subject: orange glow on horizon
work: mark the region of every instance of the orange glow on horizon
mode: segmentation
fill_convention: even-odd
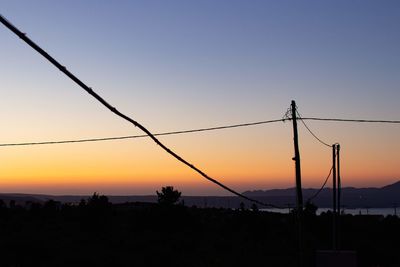
[[[171,185],[182,189],[183,193],[202,195],[212,194],[219,195],[229,194],[174,159],[149,140],[143,140],[66,145],[8,148],[3,148],[1,152],[0,192],[31,192],[69,194],[80,192],[90,193],[97,190],[110,194],[152,194],[162,186]],[[267,134],[261,128],[256,131],[232,131],[228,136],[224,133],[219,134],[184,136],[166,138],[162,139],[167,145],[212,177],[240,192],[248,190],[294,187],[294,177],[293,146],[290,126],[282,129],[269,128]],[[383,152],[378,145],[371,148],[378,152],[373,154],[360,150],[361,146],[352,139],[342,146],[342,162],[341,166],[343,186],[356,186],[360,187],[381,186],[394,182],[400,177],[395,155],[396,147],[385,148]],[[302,187],[320,187],[331,166],[331,151],[321,146],[308,136],[301,136]]]

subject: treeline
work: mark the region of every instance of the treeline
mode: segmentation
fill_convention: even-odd
[[[229,209],[204,209],[184,206],[174,188],[158,191],[159,203],[129,203],[112,205],[106,196],[95,194],[91,197],[76,204],[64,204],[51,200],[41,203],[29,203],[23,207],[10,203],[0,205],[0,266],[139,266],[268,266],[297,266],[298,251],[296,215],[290,214],[279,214],[259,211],[255,206],[251,210],[243,206],[235,210]],[[400,266],[400,260],[397,254],[400,249],[400,218],[392,216],[359,216],[343,215],[341,219],[341,249],[353,250],[357,252],[359,266]],[[331,213],[325,213],[319,216],[315,216],[315,209],[309,207],[305,213],[304,224],[303,256],[306,266],[314,266],[315,250],[331,249]]]

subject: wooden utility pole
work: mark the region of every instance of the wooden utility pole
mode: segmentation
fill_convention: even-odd
[[[333,230],[332,237],[332,249],[336,251],[337,241],[336,224],[337,200],[336,195],[337,197],[336,186],[336,177],[337,179],[336,172],[336,144],[332,145],[332,160],[333,164],[332,171],[332,177],[333,185],[332,189],[333,199],[333,205],[332,224],[332,232]]]
[[[301,179],[300,157],[298,139],[297,123],[296,108],[296,103],[292,99],[291,106],[291,112],[293,125],[294,143],[294,147],[295,155],[293,159],[295,162],[296,186],[296,201],[297,215],[298,237],[298,266],[303,266],[303,228],[302,223],[303,201]]]
[[[296,110],[296,104],[294,100],[292,100],[291,105],[292,120],[293,124],[294,143],[294,147],[295,155],[293,159],[295,162],[296,184],[296,197],[297,211],[300,215],[303,209],[303,198],[302,194],[301,177],[300,157],[298,139],[297,121]]]

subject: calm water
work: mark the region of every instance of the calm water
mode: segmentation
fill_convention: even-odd
[[[356,209],[344,209],[344,213],[346,214],[359,215],[381,215],[385,216],[390,215],[395,215],[399,216],[400,214],[400,208],[397,208],[396,212],[394,208],[368,208],[370,209],[362,208],[358,208]],[[262,211],[266,211],[282,213],[288,213],[290,209],[275,209],[272,208],[268,209],[261,209]],[[327,208],[318,208],[317,213],[318,215],[322,213],[333,209]]]

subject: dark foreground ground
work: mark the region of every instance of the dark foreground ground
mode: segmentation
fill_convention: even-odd
[[[293,214],[278,214],[246,210],[204,209],[175,206],[169,207],[154,205],[134,204],[113,206],[107,203],[82,203],[78,206],[59,205],[55,202],[50,201],[44,205],[34,204],[27,208],[17,207],[0,207],[0,267],[22,266],[117,266],[297,266],[297,228]],[[400,266],[400,219],[396,217],[364,216],[355,216],[347,215],[341,217],[341,245],[343,249],[357,251],[358,266]],[[331,249],[331,214],[314,215],[306,214],[304,225],[304,266],[314,266],[315,249]]]

